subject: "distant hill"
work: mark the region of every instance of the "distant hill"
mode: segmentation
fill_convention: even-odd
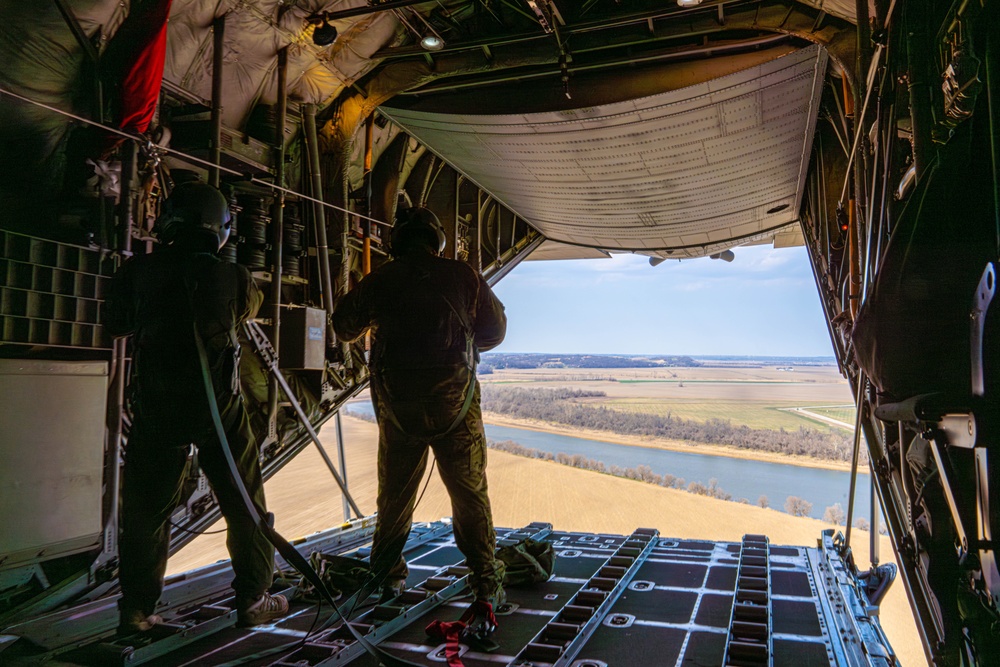
[[[835,357],[797,357],[718,355],[629,355],[583,354],[509,353],[487,353],[482,356],[481,369],[486,372],[497,369],[576,368],[580,369],[611,368],[703,367],[821,366],[836,365]]]
[[[698,367],[704,364],[688,356],[670,355],[647,355],[643,356],[621,355],[550,354],[487,353],[482,356],[482,365],[498,369],[572,368],[643,368],[666,367]]]
[[[823,366],[836,365],[836,360],[834,356],[814,357],[786,356],[753,356],[731,355],[695,355],[691,357],[704,366],[716,367],[725,366],[757,367],[766,366]]]

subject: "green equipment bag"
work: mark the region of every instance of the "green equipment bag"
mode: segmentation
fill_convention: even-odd
[[[323,581],[330,592],[338,599],[344,595],[350,595],[360,590],[364,584],[371,580],[371,572],[368,564],[358,559],[324,554],[320,552],[313,552],[310,556],[310,565]],[[313,586],[303,577],[299,584],[299,591],[304,600],[319,599],[319,595]]]
[[[528,586],[547,581],[553,574],[555,559],[555,551],[551,543],[532,539],[527,539],[512,545],[500,548],[497,553],[497,558],[505,563],[506,569],[504,584],[511,587]]]

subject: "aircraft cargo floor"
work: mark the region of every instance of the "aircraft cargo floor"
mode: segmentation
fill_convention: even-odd
[[[764,536],[747,535],[741,544],[661,538],[655,530],[639,529],[627,536],[560,532],[541,522],[516,530],[497,530],[501,545],[532,537],[553,543],[557,555],[554,575],[548,582],[527,588],[508,588],[508,605],[499,609],[494,651],[463,644],[458,648],[460,662],[468,667],[522,666],[617,667],[692,665],[764,665],[804,667],[816,665],[892,665],[896,662],[861,585],[838,554],[828,533],[813,548],[770,545]],[[376,667],[377,662],[335,617],[330,605],[293,600],[290,614],[273,625],[248,629],[237,629],[228,586],[232,573],[226,561],[169,579],[163,599],[165,624],[148,644],[114,638],[115,597],[107,597],[4,630],[22,639],[0,657],[27,663],[50,660],[63,665],[147,664],[153,666],[206,665],[352,665]],[[468,606],[464,567],[447,522],[414,525],[406,551],[411,570],[404,595],[386,605],[359,604],[353,627],[373,645],[410,663],[434,667],[448,664],[445,644],[429,638],[424,629],[434,620],[456,621]],[[373,526],[369,517],[314,536],[296,545],[300,551],[366,556]]]

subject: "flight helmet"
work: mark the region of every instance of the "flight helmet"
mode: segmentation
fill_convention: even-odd
[[[199,181],[193,181],[178,185],[164,202],[154,228],[163,243],[170,244],[185,236],[199,235],[212,236],[217,242],[217,248],[221,249],[228,239],[232,224],[228,201],[217,188]]]
[[[425,246],[437,254],[441,253],[445,249],[446,237],[443,227],[435,214],[425,207],[413,207],[399,210],[396,216],[395,223],[390,232],[390,248],[393,255],[398,256],[407,250],[417,246]]]

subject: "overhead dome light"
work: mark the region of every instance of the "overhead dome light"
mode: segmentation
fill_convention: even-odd
[[[428,51],[439,51],[443,49],[445,45],[444,39],[432,33],[423,37],[420,42],[421,47]]]
[[[316,27],[313,33],[312,38],[315,45],[323,47],[328,46],[334,43],[338,36],[337,29],[324,18],[321,24]]]
[[[704,0],[677,0],[678,6],[685,8],[694,7],[700,5]]]

